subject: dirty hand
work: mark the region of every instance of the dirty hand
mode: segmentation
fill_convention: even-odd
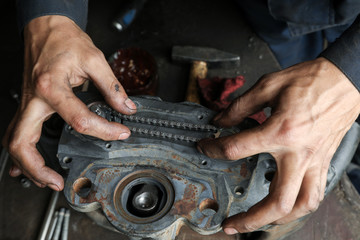
[[[89,36],[85,33],[69,18],[62,16],[44,16],[32,20],[24,29],[25,54],[24,59],[25,64],[21,103],[14,118],[8,128],[3,143],[8,149],[14,164],[10,171],[10,175],[14,177],[22,173],[29,178],[37,185],[41,187],[47,186],[58,191],[62,190],[64,185],[62,177],[50,168],[46,167],[43,159],[36,148],[36,144],[39,140],[43,122],[56,112],[70,125],[78,132],[107,140],[126,139],[130,134],[129,128],[117,123],[109,122],[93,113],[73,94],[72,87],[82,85],[86,79],[90,79],[103,95],[106,101],[116,110],[125,114],[132,114],[136,112],[136,106],[127,96],[124,90],[115,77],[100,50],[95,47]]]
[[[255,231],[266,224],[284,224],[297,219],[317,209],[324,196],[328,169],[332,157],[345,134],[360,113],[360,96],[359,92],[339,69],[325,58],[319,58],[312,61],[302,63],[281,71],[263,76],[256,85],[242,96],[237,99],[224,111],[214,118],[214,123],[219,126],[228,127],[239,124],[244,118],[268,106],[272,108],[272,115],[263,124],[253,129],[243,131],[235,135],[216,139],[203,139],[198,144],[199,150],[210,157],[235,160],[263,152],[269,152],[276,159],[277,171],[272,181],[268,195],[261,201],[252,207],[248,211],[231,217],[224,221],[223,226],[225,233],[231,234]]]

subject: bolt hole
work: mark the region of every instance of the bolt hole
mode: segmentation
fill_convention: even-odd
[[[105,147],[109,149],[110,148],[112,147],[111,143],[106,143]]]
[[[92,185],[91,181],[88,178],[84,177],[80,177],[82,178],[78,178],[73,184],[73,188],[76,194],[81,197],[87,197],[90,192],[90,190]]]
[[[265,179],[270,182],[273,180],[275,174],[275,170],[268,170],[265,174]]]
[[[243,195],[245,191],[243,187],[239,186],[237,186],[234,190],[235,194],[238,196],[239,196]]]
[[[212,199],[207,198],[200,203],[199,208],[200,211],[203,215],[208,216],[212,216],[216,214],[219,208],[218,202]]]
[[[66,156],[63,158],[63,162],[66,164],[68,164],[72,162],[72,158],[67,156]]]
[[[201,120],[205,117],[203,115],[199,115],[198,118],[200,120]]]
[[[72,128],[69,124],[67,128],[69,131],[72,130]]]
[[[205,166],[206,164],[207,166],[207,161],[206,160],[202,160],[201,164]]]
[[[250,163],[254,161],[254,158],[253,157],[249,157],[248,159],[248,163],[249,161]]]

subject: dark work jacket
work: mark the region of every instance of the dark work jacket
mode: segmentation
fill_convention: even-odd
[[[360,17],[358,17],[360,12],[360,0],[267,0],[269,10],[271,15],[276,19],[287,22],[290,31],[293,36],[298,36],[317,31],[354,22],[342,35],[342,36],[333,43],[324,51],[319,55],[326,58],[335,64],[349,79],[360,92]],[[19,28],[21,32],[23,28],[31,19],[41,16],[48,15],[63,15],[68,17],[78,24],[84,31],[86,27],[88,2],[87,0],[17,0]]]
[[[360,0],[267,0],[270,13],[275,19],[286,22],[292,36],[298,36],[332,27],[348,24],[354,22],[342,35],[342,36],[333,43],[324,51],[319,55],[326,58],[335,64],[348,78],[355,86],[360,91],[360,7]]]
[[[71,19],[80,27],[85,31],[87,21],[88,7],[88,0],[17,0],[17,10],[18,24],[21,33],[26,24],[30,22],[33,19],[41,16],[50,15],[62,15],[67,17]]]

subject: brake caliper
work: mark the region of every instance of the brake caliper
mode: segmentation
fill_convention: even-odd
[[[102,102],[94,102],[88,105],[91,111],[108,120],[120,123],[128,127],[133,132],[127,140],[105,141],[78,133],[68,125],[64,126],[58,149],[58,156],[61,166],[68,171],[64,191],[65,197],[72,207],[83,212],[90,212],[101,208],[108,221],[119,231],[134,238],[174,239],[177,228],[185,223],[200,234],[211,234],[221,230],[221,224],[225,218],[247,210],[266,196],[273,176],[276,170],[275,159],[269,154],[263,153],[234,161],[228,161],[224,159],[212,159],[198,152],[195,144],[200,139],[226,136],[242,131],[237,127],[224,129],[208,124],[216,113],[199,105],[190,103],[168,103],[152,97],[132,97],[137,107],[137,113],[129,116],[118,113]],[[329,182],[336,175],[334,169],[329,169]]]

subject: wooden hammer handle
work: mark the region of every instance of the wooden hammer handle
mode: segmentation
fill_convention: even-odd
[[[202,61],[194,61],[191,66],[189,79],[188,86],[186,94],[186,101],[197,103],[200,103],[200,99],[198,91],[198,87],[197,80],[198,78],[203,79],[206,77],[207,73],[207,66],[206,62]]]

